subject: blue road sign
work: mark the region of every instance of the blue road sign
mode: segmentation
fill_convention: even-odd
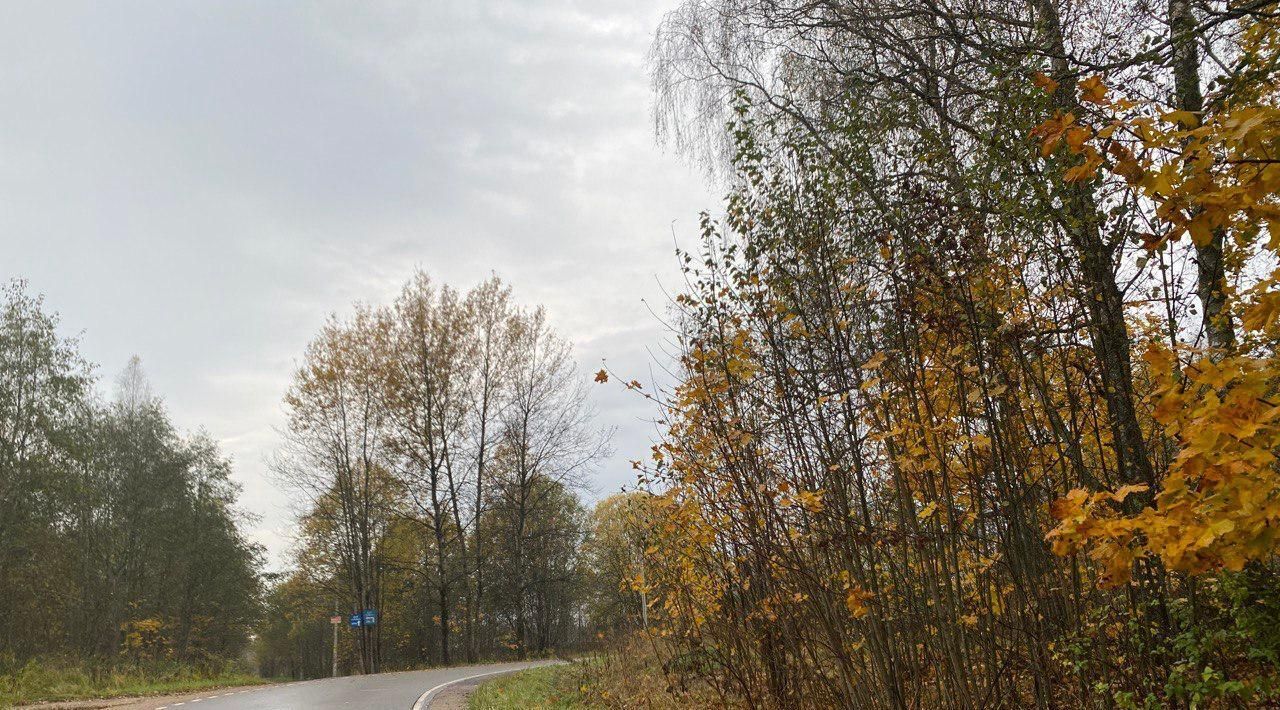
[[[363,612],[363,624],[367,626],[377,625],[377,613],[375,609],[365,609]]]
[[[363,617],[360,613],[350,614],[349,620],[350,628],[358,628],[362,626],[362,621]]]

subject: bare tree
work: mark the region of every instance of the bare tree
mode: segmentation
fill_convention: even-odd
[[[456,548],[464,561],[467,557],[466,525],[462,503],[467,474],[463,459],[463,442],[469,420],[472,341],[468,314],[461,296],[447,285],[437,289],[426,274],[418,271],[403,290],[394,307],[394,351],[386,395],[394,426],[388,433],[388,445],[396,453],[414,517],[427,525],[435,542],[433,583],[436,589],[441,662],[451,663],[450,635],[456,573],[450,561],[451,550]]]
[[[530,589],[529,546],[532,519],[544,511],[550,492],[580,486],[586,469],[607,453],[609,432],[592,429],[594,412],[587,399],[586,382],[572,361],[569,344],[551,330],[542,307],[520,317],[514,330],[514,359],[509,373],[510,401],[502,418],[501,479],[497,484],[497,499],[492,502],[511,522],[513,532],[509,550],[511,585],[513,592],[515,645],[521,658],[528,652],[528,611],[525,598]]]
[[[466,303],[471,325],[473,381],[471,385],[470,431],[469,435],[473,462],[472,536],[474,541],[468,592],[466,629],[468,661],[477,660],[476,631],[480,624],[480,600],[484,598],[486,564],[481,524],[484,517],[486,492],[488,484],[487,470],[492,459],[501,420],[508,402],[507,381],[513,350],[512,334],[514,314],[512,310],[510,288],[494,275],[468,293]]]
[[[385,388],[385,362],[389,346],[389,327],[384,314],[360,306],[349,322],[331,319],[307,348],[304,364],[296,371],[285,401],[290,414],[283,447],[276,457],[272,467],[280,478],[304,496],[312,523],[324,532],[330,546],[325,556],[337,578],[344,580],[352,614],[380,605],[380,566],[376,546],[392,518],[396,498],[393,481],[388,474],[388,456],[383,447],[388,420],[382,395]],[[380,665],[379,626],[360,626],[361,672],[377,672]]]

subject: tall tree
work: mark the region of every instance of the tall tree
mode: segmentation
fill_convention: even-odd
[[[568,344],[551,330],[542,307],[521,316],[514,330],[514,357],[509,376],[511,398],[503,417],[503,435],[500,452],[502,476],[497,483],[497,496],[490,505],[511,519],[509,538],[503,542],[510,566],[507,572],[514,591],[514,629],[517,652],[522,659],[529,649],[528,607],[527,600],[533,573],[532,548],[536,519],[547,510],[553,490],[578,485],[581,477],[607,450],[608,432],[593,431],[591,424],[594,413],[588,403],[584,380],[572,360]]]
[[[394,516],[395,483],[389,474],[389,460],[384,448],[387,414],[383,395],[387,378],[386,356],[390,349],[390,327],[383,314],[361,306],[347,323],[332,318],[308,347],[304,364],[297,371],[285,400],[290,412],[285,444],[274,464],[275,471],[306,498],[311,516],[320,516],[322,526],[329,531],[330,553],[352,614],[379,607],[381,570],[376,544]],[[368,674],[380,668],[379,626],[360,626],[360,670]]]
[[[390,447],[401,459],[400,469],[413,507],[412,515],[429,527],[435,541],[433,582],[436,588],[441,661],[451,663],[451,617],[458,574],[449,558],[454,549],[465,566],[468,559],[464,497],[469,491],[463,446],[472,402],[468,394],[473,372],[471,362],[474,346],[467,309],[459,293],[447,286],[437,289],[424,272],[417,272],[404,289],[394,307],[394,351],[387,395],[389,412],[394,424],[387,434]]]
[[[513,354],[512,332],[515,316],[511,303],[511,290],[498,277],[492,276],[467,294],[466,304],[474,332],[474,381],[470,389],[471,401],[470,437],[474,472],[474,496],[471,505],[473,524],[471,533],[475,541],[471,563],[472,571],[469,582],[467,624],[467,660],[473,662],[478,658],[477,631],[480,625],[480,605],[485,593],[485,532],[481,529],[486,506],[485,495],[489,482],[488,472],[499,433],[499,425],[508,401],[507,378]]]
[[[90,370],[77,353],[75,342],[57,335],[58,319],[44,312],[41,298],[29,295],[23,280],[5,284],[0,305],[0,591],[0,617],[3,621],[0,649],[29,654],[47,640],[25,630],[32,620],[48,616],[39,606],[46,574],[59,574],[55,570],[31,572],[60,558],[51,548],[57,541],[48,535],[55,523],[66,492],[60,472],[68,465],[67,436],[87,404]],[[40,624],[35,628],[48,628],[57,624]]]
[[[358,308],[352,321],[332,321],[312,345],[287,400],[292,412],[288,444],[277,467],[307,495],[302,512],[304,534],[298,557],[300,579],[323,588],[350,575],[360,555],[376,560],[378,595],[385,613],[379,625],[388,641],[389,664],[453,663],[461,629],[467,659],[548,649],[579,637],[579,604],[585,592],[578,553],[585,527],[577,491],[583,475],[603,453],[608,433],[594,431],[584,381],[574,365],[568,344],[552,330],[542,309],[522,312],[513,305],[510,289],[494,276],[465,293],[435,282],[420,270],[411,277],[390,307]],[[377,521],[367,526],[358,507],[350,516],[339,492],[348,477],[341,458],[345,450],[367,450],[373,475],[355,491],[371,488],[368,516]],[[368,550],[354,555],[344,538],[368,526]],[[304,631],[295,626],[273,630],[284,638]],[[277,652],[291,653],[286,642]]]

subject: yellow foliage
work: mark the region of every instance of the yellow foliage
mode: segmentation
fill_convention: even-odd
[[[1048,537],[1058,555],[1086,551],[1098,563],[1104,584],[1127,583],[1136,557],[1159,557],[1169,568],[1194,575],[1222,568],[1239,571],[1247,561],[1272,556],[1280,527],[1280,476],[1274,452],[1280,451],[1280,359],[1275,355],[1280,298],[1280,271],[1273,271],[1242,293],[1230,293],[1241,316],[1243,346],[1236,352],[1204,352],[1150,342],[1144,356],[1153,384],[1149,397],[1152,416],[1177,450],[1152,502],[1141,511],[1121,511],[1125,498],[1146,488],[1129,485],[1113,493],[1073,490],[1050,509],[1058,523]],[[1156,205],[1156,215],[1169,227],[1163,238],[1148,243],[1149,249],[1187,233],[1198,246],[1208,243],[1214,233],[1228,233],[1237,249],[1258,247],[1280,257],[1280,162],[1280,111],[1271,95],[1198,115],[1182,110],[1161,111],[1153,106],[1115,110],[1107,120],[1137,139],[1139,153],[1111,150],[1119,159],[1110,168]],[[1246,34],[1245,45],[1275,41],[1276,24],[1258,23]],[[1036,129],[1046,147],[1075,117],[1069,115]],[[1149,120],[1147,114],[1158,113],[1160,121]]]

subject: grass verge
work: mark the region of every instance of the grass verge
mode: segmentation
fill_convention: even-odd
[[[270,681],[247,673],[231,670],[215,672],[177,665],[152,667],[92,668],[78,665],[33,661],[0,676],[0,708],[10,707],[44,701],[66,701],[131,696],[159,695],[197,691],[211,688],[262,684]]]
[[[578,710],[603,707],[595,703],[582,692],[580,668],[575,663],[539,667],[504,676],[482,684],[471,695],[468,702],[468,710],[512,710],[521,709],[544,710]]]
[[[716,694],[710,686],[694,677],[668,676],[668,670],[681,664],[664,663],[660,655],[665,648],[639,636],[624,637],[572,663],[540,667],[497,678],[479,686],[469,698],[468,710],[513,710],[527,708],[538,710],[575,710],[643,707],[652,710],[721,710],[727,707],[747,707]]]

